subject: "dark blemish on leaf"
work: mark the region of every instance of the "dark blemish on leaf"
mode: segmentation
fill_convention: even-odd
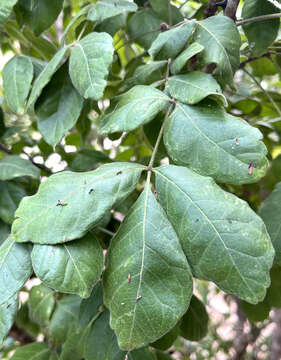
[[[142,298],[142,296],[138,296],[136,299],[136,302],[139,302]]]
[[[8,309],[11,305],[12,304],[9,304],[5,307]]]
[[[231,219],[227,219],[227,221],[231,224],[232,224],[232,220]]]
[[[235,144],[238,145],[239,145],[238,139],[237,136],[234,140]]]
[[[69,204],[65,203],[64,203],[59,200],[58,201],[56,205],[57,206],[66,206]]]
[[[160,24],[160,28],[162,32],[169,30],[169,27],[167,23],[163,22]]]
[[[200,219],[196,219],[195,222],[198,222],[199,220]]]
[[[88,193],[89,194],[91,194],[94,190],[95,189],[91,188]]]
[[[251,175],[252,175],[253,171],[253,169],[258,167],[258,165],[254,163],[250,162],[249,166],[248,167],[248,174]]]
[[[122,171],[119,171],[115,174],[117,175],[121,175],[122,173]]]
[[[128,283],[131,283],[131,274],[128,274]]]

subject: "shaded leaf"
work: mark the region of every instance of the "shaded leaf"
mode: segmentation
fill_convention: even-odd
[[[126,352],[119,350],[117,339],[114,331],[110,328],[109,323],[109,311],[107,310],[103,312],[93,324],[87,337],[85,345],[85,356],[86,360],[124,360]]]
[[[256,305],[250,304],[246,302],[241,302],[241,307],[243,311],[247,317],[251,322],[256,322],[263,321],[268,318],[269,314],[271,308],[267,298],[265,298],[264,301],[257,304]]]
[[[55,72],[60,63],[61,62],[69,47],[70,46],[65,46],[59,50],[51,60],[44,68],[40,73],[34,82],[31,92],[31,93],[28,100],[27,107],[28,108],[35,102],[40,95],[43,89],[48,83]]]
[[[172,58],[178,55],[182,49],[183,49],[191,35],[195,25],[195,20],[187,20],[182,24],[176,27],[169,30],[163,32],[159,34],[152,44],[148,51],[151,56],[155,59],[160,60],[165,59]]]
[[[35,273],[43,283],[59,292],[71,293],[79,295],[82,297],[89,297],[94,286],[101,276],[103,265],[103,252],[98,240],[87,234],[84,238],[68,243],[61,245],[34,245],[32,252],[32,264]]]
[[[54,291],[45,286],[41,284],[37,286],[33,286],[29,294],[29,302],[28,300],[29,313],[31,320],[43,327],[47,325],[49,321],[55,305]]]
[[[155,342],[149,345],[155,348],[163,351],[169,349],[173,344],[177,338],[179,334],[179,324],[175,324],[177,325],[173,328],[166,334]]]
[[[98,101],[102,96],[107,83],[105,79],[108,75],[109,67],[112,63],[114,50],[112,37],[106,33],[99,33],[93,32],[86,36],[81,40],[77,42],[71,52],[69,66],[69,71],[72,82],[81,95],[85,98],[90,98]]]
[[[40,170],[35,166],[28,160],[24,159],[19,156],[15,155],[8,155],[1,159],[0,162],[0,180],[10,180],[19,177],[24,176],[28,176],[36,179],[40,178]]]
[[[176,74],[180,72],[182,70],[186,63],[189,59],[197,54],[201,53],[204,49],[204,46],[203,46],[196,42],[194,42],[187,48],[175,58],[171,65],[171,67],[170,69],[172,74]]]
[[[17,292],[18,292],[32,274],[32,267],[29,248],[27,244],[16,244],[12,236],[9,236],[6,240],[0,247],[0,305],[6,302]]]
[[[50,350],[48,347],[46,343],[40,342],[35,342],[30,344],[18,347],[15,352],[13,356],[9,359],[12,360],[49,360],[51,355]]]
[[[18,308],[18,294],[16,294],[13,296],[8,300],[2,304],[0,306],[0,345],[2,344],[5,338],[8,334],[13,324]]]
[[[172,166],[163,166],[155,170],[156,176],[156,188],[159,200],[165,210],[170,221],[176,231],[193,272],[194,276],[200,279],[213,281],[224,291],[235,294],[239,297],[251,303],[256,303],[263,300],[267,288],[270,284],[269,273],[274,255],[274,251],[264,224],[261,219],[249,206],[246,202],[229,193],[224,191],[210,178],[201,176],[186,168],[170,165]]]
[[[17,2],[17,0],[1,0],[0,7],[0,24],[3,24],[7,18],[8,18],[12,11],[13,7]]]
[[[78,92],[73,86],[70,79],[67,66],[63,65],[52,78],[48,85],[44,88],[42,93],[35,105],[35,111],[38,123],[38,128],[47,143],[54,147],[62,138],[75,124],[79,117],[83,104],[83,99]]]
[[[178,103],[174,111],[170,116],[164,131],[164,143],[170,156],[176,164],[186,165],[202,175],[212,176],[216,181],[235,184],[253,183],[265,175],[268,164],[266,156],[267,150],[262,141],[262,134],[258,129],[251,126],[245,121],[226,113],[219,105],[212,101],[206,101],[195,106],[185,105]]]
[[[100,151],[98,151],[94,149],[82,149],[78,151],[77,151],[73,160],[70,164],[71,169],[75,171],[88,171],[95,168],[98,164],[103,163],[111,162],[110,158],[107,155]]]
[[[110,310],[111,317],[110,324],[117,335],[120,348],[128,350],[138,348],[156,340],[165,334],[175,325],[186,310],[192,293],[192,281],[188,264],[181,249],[178,239],[164,212],[155,199],[147,184],[145,189],[136,202],[120,227],[119,231],[113,239],[108,252],[107,267],[104,276],[104,303]]]
[[[115,203],[128,196],[134,189],[144,168],[142,165],[131,163],[116,163],[101,165],[97,170],[83,173],[75,173],[67,171],[55,174],[49,177],[45,182],[41,184],[37,193],[30,197],[26,197],[21,203],[16,213],[17,218],[13,224],[12,231],[15,237],[16,241],[23,242],[29,241],[42,244],[51,244],[62,243],[79,238],[84,235],[91,226],[99,221],[104,214],[113,207]]]
[[[18,0],[18,8],[22,17],[24,23],[30,26],[30,27],[34,32],[36,36],[40,35],[41,33],[47,29],[54,23],[63,7],[63,0],[58,0],[51,2],[48,0]]]
[[[99,0],[99,1],[92,5],[89,11],[88,16],[88,20],[93,21],[102,21],[108,18],[121,14],[125,12],[135,12],[137,9],[137,5],[127,0]]]
[[[212,75],[197,71],[186,74],[173,76],[169,78],[166,88],[172,97],[181,102],[187,104],[195,104],[199,102],[205,98],[209,96],[213,97],[220,101],[224,106],[227,106],[227,101],[225,97],[221,92],[221,88]]]
[[[1,219],[0,222],[0,245],[6,240],[10,233],[10,226],[2,221]]]
[[[266,52],[267,48],[273,43],[277,36],[280,24],[280,19],[268,19],[261,21],[253,22],[249,24],[243,25],[243,29],[247,38],[249,43],[249,47],[252,52],[254,56],[259,56]],[[244,4],[242,11],[242,18],[244,19],[267,15],[280,12],[273,4],[268,1],[260,0],[246,0]]]
[[[86,327],[94,317],[98,314],[99,310],[103,305],[103,290],[101,282],[98,282],[93,289],[90,297],[86,299],[83,299],[81,303],[79,317],[79,327],[82,329]]]
[[[239,68],[240,62],[240,55],[239,51],[241,42],[239,33],[235,24],[229,17],[217,15],[218,16],[212,16],[204,20],[198,22],[194,36],[194,40],[205,48],[200,54],[199,58],[204,65],[211,63],[216,63],[217,67],[215,71],[215,74],[220,84],[224,87],[226,84],[233,85],[233,78],[235,71]]]
[[[2,77],[3,75],[3,87],[6,100],[8,105],[13,112],[18,113],[22,112],[28,95],[30,90],[31,83],[33,78],[33,66],[31,61],[28,57],[24,56],[15,56],[6,64],[3,70]]]
[[[101,121],[99,129],[99,133],[103,135],[120,131],[131,131],[144,124],[152,120],[159,112],[165,108],[168,103],[169,99],[165,94],[157,89],[150,87],[151,86],[138,85],[119,97],[117,106],[110,107],[106,113],[101,117]]]
[[[265,223],[268,232],[275,250],[275,263],[281,265],[281,228],[280,224],[281,202],[281,181],[276,186],[274,190],[269,196],[263,203],[259,211],[259,213]]]
[[[191,341],[198,341],[207,335],[208,329],[208,325],[209,317],[204,305],[197,297],[193,295],[188,309],[186,313],[183,317],[180,326],[180,335],[185,338]]]
[[[0,181],[0,218],[5,222],[9,224],[13,223],[15,212],[21,200],[26,194],[25,190],[19,185],[17,183],[6,181]]]
[[[133,40],[145,48],[148,49],[157,36],[161,31],[160,27],[162,20],[158,16],[153,10],[148,8],[137,12],[129,19],[128,26],[128,32],[131,40]]]
[[[183,16],[180,11],[177,7],[172,5],[169,0],[149,0],[149,2],[152,8],[159,16],[162,19],[168,24],[173,25],[183,21]]]
[[[61,344],[65,342],[67,338],[69,331],[75,329],[78,323],[79,317],[79,310],[81,302],[81,297],[74,295],[68,295],[61,299],[58,304],[52,317],[49,328],[50,335],[53,340],[53,343],[57,344]]]

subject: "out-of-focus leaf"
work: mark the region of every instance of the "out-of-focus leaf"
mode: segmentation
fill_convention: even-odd
[[[88,15],[88,20],[93,21],[102,21],[108,18],[121,14],[125,12],[135,12],[137,9],[137,5],[127,0],[100,0],[93,4],[89,10]]]
[[[40,170],[28,160],[24,159],[19,156],[15,155],[8,155],[1,159],[0,162],[0,180],[10,180],[19,177],[24,176],[28,176],[37,179],[40,177]]]
[[[55,305],[55,300],[53,291],[47,287],[41,284],[37,286],[33,286],[29,294],[28,306],[29,308],[29,314],[32,321],[43,327],[47,325],[49,321]]]

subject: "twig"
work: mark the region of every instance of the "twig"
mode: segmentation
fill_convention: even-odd
[[[50,175],[52,174],[52,171],[48,168],[45,166],[41,164],[36,163],[30,155],[24,151],[22,151],[28,158],[32,163],[35,166],[46,173]]]
[[[281,17],[281,13],[275,13],[273,14],[263,15],[261,16],[245,19],[237,21],[236,24],[238,26],[244,25],[250,23],[261,21],[269,20],[272,19],[279,18]]]
[[[11,152],[5,145],[1,144],[0,145],[0,151],[1,151],[7,154],[11,154]]]
[[[112,237],[115,236],[115,233],[110,231],[110,230],[107,229],[102,227],[98,227],[98,231],[99,230],[104,233]]]
[[[244,68],[243,69],[243,70],[255,83],[262,91],[266,95],[268,99],[272,104],[276,110],[279,115],[280,117],[281,115],[281,111],[274,100],[271,96],[261,85],[256,79],[253,75]]]

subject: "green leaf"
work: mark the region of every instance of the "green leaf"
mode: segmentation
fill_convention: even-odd
[[[243,26],[244,31],[249,43],[249,47],[252,52],[253,56],[259,56],[266,52],[267,48],[273,43],[276,38],[278,34],[280,23],[280,19],[266,19],[268,20],[254,22]],[[242,18],[244,19],[267,15],[280,12],[280,10],[268,1],[260,0],[246,0],[244,4],[242,11]]]
[[[281,267],[279,266],[274,266],[271,270],[270,274],[271,280],[271,284],[268,290],[267,298],[269,303],[271,307],[274,307],[281,308],[281,296],[280,298],[281,290]]]
[[[50,350],[48,347],[46,343],[40,342],[36,342],[23,346],[17,348],[14,354],[10,359],[11,360],[49,360],[51,355]]]
[[[204,46],[203,46],[196,42],[194,42],[180,54],[175,58],[171,65],[170,69],[172,74],[176,74],[180,73],[183,68],[189,59],[196,55],[200,53],[204,50]]]
[[[108,75],[110,65],[112,65],[114,48],[113,47],[113,39],[108,33],[99,33],[93,32],[86,36],[81,40],[77,42],[71,52],[69,66],[70,76],[73,84],[79,92],[85,99],[90,98],[96,100],[102,98],[104,90],[107,84],[105,79]]]
[[[104,276],[104,303],[110,309],[111,317],[110,325],[117,334],[120,349],[131,350],[148,344],[160,338],[172,328],[186,311],[192,292],[192,280],[188,264],[180,246],[178,239],[163,210],[159,205],[147,185],[145,189],[136,202],[120,227],[119,231],[112,241],[108,253],[106,270]]]
[[[192,34],[195,24],[195,20],[187,20],[182,24],[176,27],[169,30],[163,32],[159,34],[152,44],[148,51],[149,53],[154,59],[159,60],[172,58],[178,55],[182,51],[188,40]]]
[[[137,12],[129,19],[128,26],[128,30],[129,36],[131,40],[136,42],[146,49],[148,49],[161,31],[160,27],[162,20],[158,16],[153,10],[148,8]]]
[[[103,305],[103,290],[101,282],[98,282],[93,289],[90,297],[86,299],[83,299],[81,303],[79,317],[79,328],[84,329],[98,313],[100,309]]]
[[[97,167],[97,164],[111,162],[110,158],[107,155],[100,151],[98,151],[94,149],[82,149],[78,151],[77,152],[72,162],[71,160],[70,167],[75,171],[88,171]]]
[[[233,78],[235,71],[239,68],[240,62],[240,53],[239,51],[241,43],[240,36],[235,23],[229,17],[217,15],[198,22],[194,36],[194,40],[205,48],[203,52],[198,56],[204,66],[205,64],[216,63],[217,67],[214,74],[216,75],[217,79],[223,88],[227,84],[233,86]]]
[[[109,323],[109,311],[107,310],[103,312],[93,324],[86,340],[85,349],[85,356],[86,360],[124,360],[126,352],[119,350],[117,339],[114,331],[110,328]]]
[[[99,0],[99,1],[92,5],[89,11],[87,19],[91,21],[102,21],[108,18],[113,17],[117,15],[122,14],[125,12],[135,12],[137,9],[137,5],[127,0]]]
[[[0,24],[3,24],[7,18],[8,18],[12,11],[13,7],[17,2],[17,0],[1,0],[0,9]]]
[[[70,79],[67,66],[63,65],[54,75],[48,85],[44,88],[42,93],[35,105],[35,111],[38,123],[38,128],[47,143],[55,147],[62,138],[75,124],[79,117],[83,104],[83,99],[78,92],[73,86]]]
[[[6,64],[3,70],[2,77],[3,75],[3,87],[6,100],[8,105],[13,112],[18,113],[22,113],[28,95],[30,90],[31,83],[33,78],[33,66],[31,61],[28,57],[24,56],[15,56]]]
[[[9,224],[13,223],[15,212],[21,200],[26,194],[25,190],[19,185],[17,183],[6,181],[0,181],[0,218],[5,222]]]
[[[175,324],[177,325],[173,328],[166,334],[155,342],[149,345],[152,346],[152,347],[160,350],[164,350],[162,351],[169,349],[173,344],[177,338],[179,334],[179,324]]]
[[[55,2],[51,2],[48,0],[18,0],[18,8],[21,15],[24,23],[30,26],[30,27],[34,32],[36,36],[38,36],[47,29],[54,23],[62,9],[64,0],[56,0]]]
[[[18,295],[16,294],[13,296],[8,300],[2,304],[0,306],[0,344],[2,344],[6,336],[8,335],[9,331],[13,324],[18,308]]]
[[[122,89],[122,91],[136,85],[148,85],[153,82],[158,80],[161,79],[162,72],[160,71],[167,63],[168,62],[164,60],[162,61],[150,62],[150,63],[140,66],[138,66],[132,76],[126,79],[125,80],[124,84],[121,89]]]
[[[29,299],[28,303],[29,311],[29,315],[32,321],[43,327],[48,324],[55,305],[55,300],[53,291],[47,287],[41,284],[37,286],[33,286],[29,294]]]
[[[169,99],[165,94],[157,89],[150,87],[151,86],[137,85],[126,93],[117,98],[119,100],[117,106],[111,106],[105,114],[101,117],[101,121],[99,129],[99,133],[103,135],[121,131],[131,131],[142,125],[147,123],[153,119],[159,112],[165,108],[168,103]]]
[[[188,309],[186,313],[183,317],[180,326],[180,332],[181,336],[191,341],[199,341],[207,335],[208,329],[208,325],[209,317],[204,305],[197,297],[193,295]]]
[[[10,233],[10,226],[2,221],[1,219],[0,222],[0,245],[6,240]]]
[[[263,302],[261,302],[255,305],[247,303],[248,302],[241,302],[241,307],[243,311],[247,317],[251,322],[256,322],[263,321],[268,318],[271,308],[269,303],[267,297],[266,297]]]
[[[70,331],[77,326],[79,319],[79,312],[81,301],[81,297],[74,295],[68,295],[60,300],[58,305],[52,317],[49,328],[50,335],[53,340],[53,343],[57,344],[61,344],[65,342]]]
[[[156,351],[156,359],[159,360],[172,360],[172,358],[168,355],[165,353],[160,351]]]
[[[152,8],[159,16],[162,19],[168,24],[173,25],[183,21],[183,16],[180,11],[176,6],[171,5],[169,0],[149,0],[149,2]]]
[[[174,111],[170,116],[164,131],[164,143],[170,156],[176,164],[189,166],[195,171],[203,175],[213,176],[216,181],[234,184],[239,184],[252,183],[264,176],[268,166],[268,162],[266,156],[267,150],[262,141],[262,134],[258,129],[251,126],[245,121],[226,113],[219,105],[212,101],[206,101],[195,106],[185,105],[178,103]]]
[[[269,273],[274,255],[274,251],[264,224],[259,216],[251,209],[247,203],[233,195],[224,191],[210,178],[201,176],[186,168],[170,165],[172,166],[163,166],[155,170],[156,176],[156,190],[161,204],[165,210],[170,221],[176,231],[193,272],[194,276],[200,279],[212,281],[224,291],[235,294],[239,297],[251,303],[256,303],[263,300],[267,288],[270,284]]]
[[[19,177],[24,176],[28,176],[36,179],[40,178],[40,170],[35,166],[28,160],[24,159],[19,156],[15,155],[8,155],[1,159],[0,162],[0,180],[10,180]]]
[[[17,219],[14,221],[12,231],[15,237],[16,241],[23,242],[29,241],[42,244],[51,244],[62,243],[82,237],[93,224],[98,222],[106,212],[112,208],[115,203],[128,196],[134,189],[138,182],[140,175],[144,168],[142,165],[131,163],[115,163],[103,165],[94,171],[82,173],[75,173],[67,171],[55,174],[51,176],[43,183],[39,187],[38,193],[30,197],[26,197],[21,203],[16,213]]]
[[[173,76],[169,78],[166,88],[172,97],[181,102],[187,104],[195,104],[199,102],[208,96],[214,97],[220,101],[224,106],[228,106],[225,96],[221,92],[221,88],[212,75],[197,71],[186,74]]]
[[[44,87],[47,85],[63,58],[69,48],[69,46],[65,46],[59,50],[51,60],[44,68],[34,82],[28,101],[26,108],[29,108],[37,99],[40,95]]]
[[[4,243],[3,242],[0,248],[0,305],[4,303],[12,297],[15,293],[21,289],[21,288],[32,274],[32,267],[29,248],[27,244],[16,244],[12,236],[9,236]]]
[[[281,181],[276,186],[274,190],[269,196],[263,203],[259,211],[259,213],[265,224],[275,250],[275,263],[281,265],[281,228],[280,223],[281,201]]]
[[[60,292],[76,294],[82,297],[89,297],[94,286],[101,276],[103,265],[103,251],[97,239],[90,235],[87,235],[82,239],[60,245],[34,245],[32,253],[32,264],[35,273],[44,284]]]

